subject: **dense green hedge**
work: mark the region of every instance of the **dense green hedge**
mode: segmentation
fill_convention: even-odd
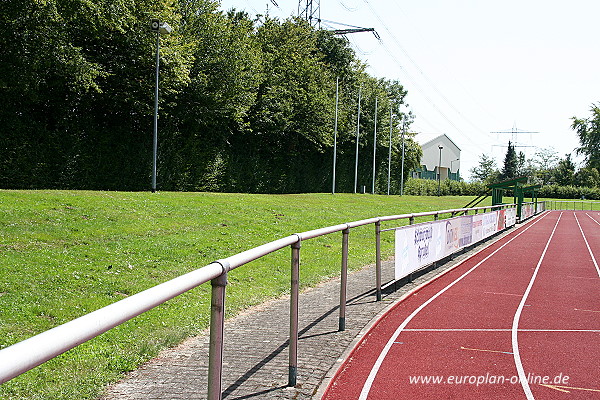
[[[477,196],[486,192],[487,188],[485,184],[478,182],[469,183],[462,181],[445,180],[440,183],[439,190],[441,195],[470,195]],[[411,178],[406,181],[404,194],[411,195],[433,196],[438,195],[438,183],[436,180],[420,179],[415,179]]]
[[[157,36],[148,25],[154,17],[169,23],[174,32],[160,39],[160,87],[158,123],[157,188],[162,191],[203,191],[281,193],[327,192],[331,189],[333,145],[337,139],[337,193],[354,191],[358,96],[361,92],[358,186],[372,187],[373,148],[376,143],[376,190],[381,192],[387,189],[390,119],[386,110],[398,110],[407,93],[399,82],[370,76],[347,40],[329,31],[317,29],[299,18],[280,20],[266,16],[256,19],[243,12],[221,12],[218,0],[101,0],[96,1],[22,0],[0,2],[0,59],[0,189],[30,189],[149,190],[151,185]],[[392,188],[396,194],[403,162],[399,120],[392,121]],[[404,156],[405,173],[418,166],[421,148],[409,137]],[[338,124],[335,137],[336,87]],[[376,126],[378,138],[372,137]]]
[[[583,196],[585,199],[598,200],[600,199],[600,188],[581,187],[571,186],[546,185],[539,190],[538,195],[541,198],[570,199],[581,199]]]
[[[539,189],[538,194],[538,198],[573,199],[581,199],[600,200],[600,188],[579,187],[573,186],[546,185]],[[454,195],[477,196],[487,192],[487,185],[480,182],[476,182],[468,183],[463,181],[459,182],[457,181],[445,180],[439,185],[440,195]],[[412,195],[433,196],[438,195],[438,183],[436,180],[416,179],[411,178],[406,181],[404,193],[408,195]]]

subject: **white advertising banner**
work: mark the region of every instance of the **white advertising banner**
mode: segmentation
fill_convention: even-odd
[[[498,212],[494,211],[488,213],[482,214],[483,218],[482,223],[482,233],[483,233],[482,237],[483,239],[487,238],[497,232],[497,228]]]
[[[510,227],[515,225],[516,223],[516,208],[510,208],[505,210],[505,214],[506,222],[505,227]]]
[[[486,238],[497,232],[515,224],[516,220],[516,209],[512,208],[499,211],[495,211],[483,214],[469,215],[443,220],[412,225],[396,229],[395,234],[395,279],[400,279],[421,268],[442,259],[463,248]]]
[[[445,241],[444,256],[450,255],[459,249],[459,240],[461,232],[461,217],[457,218],[453,218],[437,222],[442,225],[443,223],[445,235]]]
[[[534,204],[524,204],[522,205],[521,214],[521,220],[524,220],[534,215],[535,208]]]
[[[484,214],[477,214],[473,216],[472,217],[472,239],[473,243],[477,243],[483,239],[483,220]]]

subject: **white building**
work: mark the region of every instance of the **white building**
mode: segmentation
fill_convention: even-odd
[[[415,139],[422,148],[423,154],[420,162],[421,168],[411,173],[414,178],[432,179],[437,180],[438,169],[442,180],[450,179],[455,180],[460,180],[460,148],[445,134],[434,134],[420,133],[416,135]]]

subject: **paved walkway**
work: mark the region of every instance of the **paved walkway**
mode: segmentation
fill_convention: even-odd
[[[289,297],[273,300],[226,321],[223,381],[223,399],[317,399],[320,395],[321,387],[334,372],[343,355],[364,328],[380,313],[408,291],[440,274],[470,254],[466,253],[414,280],[396,288],[392,285],[384,290],[383,300],[376,303],[374,290],[375,274],[374,265],[350,274],[348,278],[348,303],[346,315],[346,331],[338,332],[339,279],[331,280],[300,294],[300,328],[298,368],[298,385],[294,388],[287,388],[289,316]],[[175,348],[165,351],[118,383],[108,388],[103,400],[139,400],[207,399],[208,334],[204,334],[187,340]],[[383,263],[383,283],[393,279],[393,261]]]

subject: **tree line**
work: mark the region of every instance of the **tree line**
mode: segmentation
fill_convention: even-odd
[[[392,128],[392,192],[399,192],[401,163],[400,120],[412,118],[399,112],[408,94],[399,82],[371,77],[345,39],[296,19],[279,20],[265,16],[252,17],[241,11],[220,12],[217,0],[102,0],[96,1],[26,0],[0,3],[3,33],[0,37],[0,117],[1,125],[0,188],[54,188],[108,190],[148,190],[151,178],[156,34],[149,29],[153,17],[172,25],[173,33],[161,36],[158,141],[158,190],[291,193],[296,192],[326,192],[331,190],[336,83],[339,79],[339,101],[337,191],[353,191],[359,89],[361,93],[358,184],[371,187],[374,144],[376,149],[376,191],[387,190],[389,132]],[[422,151],[409,135],[406,142],[405,176],[417,165]],[[377,123],[377,140],[372,138]]]
[[[577,134],[581,146],[574,151],[584,158],[582,165],[576,166],[571,154],[566,154],[561,158],[553,148],[539,148],[533,158],[527,159],[523,152],[517,152],[513,143],[509,142],[503,165],[501,169],[497,167],[494,159],[485,154],[481,154],[478,165],[470,170],[472,178],[475,182],[491,183],[523,176],[529,176],[532,184],[541,184],[545,186],[554,186],[554,190],[560,198],[563,191],[568,198],[584,192],[572,189],[556,189],[562,187],[600,189],[600,106],[592,105],[590,110],[592,115],[588,118],[581,118],[573,117],[571,127]]]

